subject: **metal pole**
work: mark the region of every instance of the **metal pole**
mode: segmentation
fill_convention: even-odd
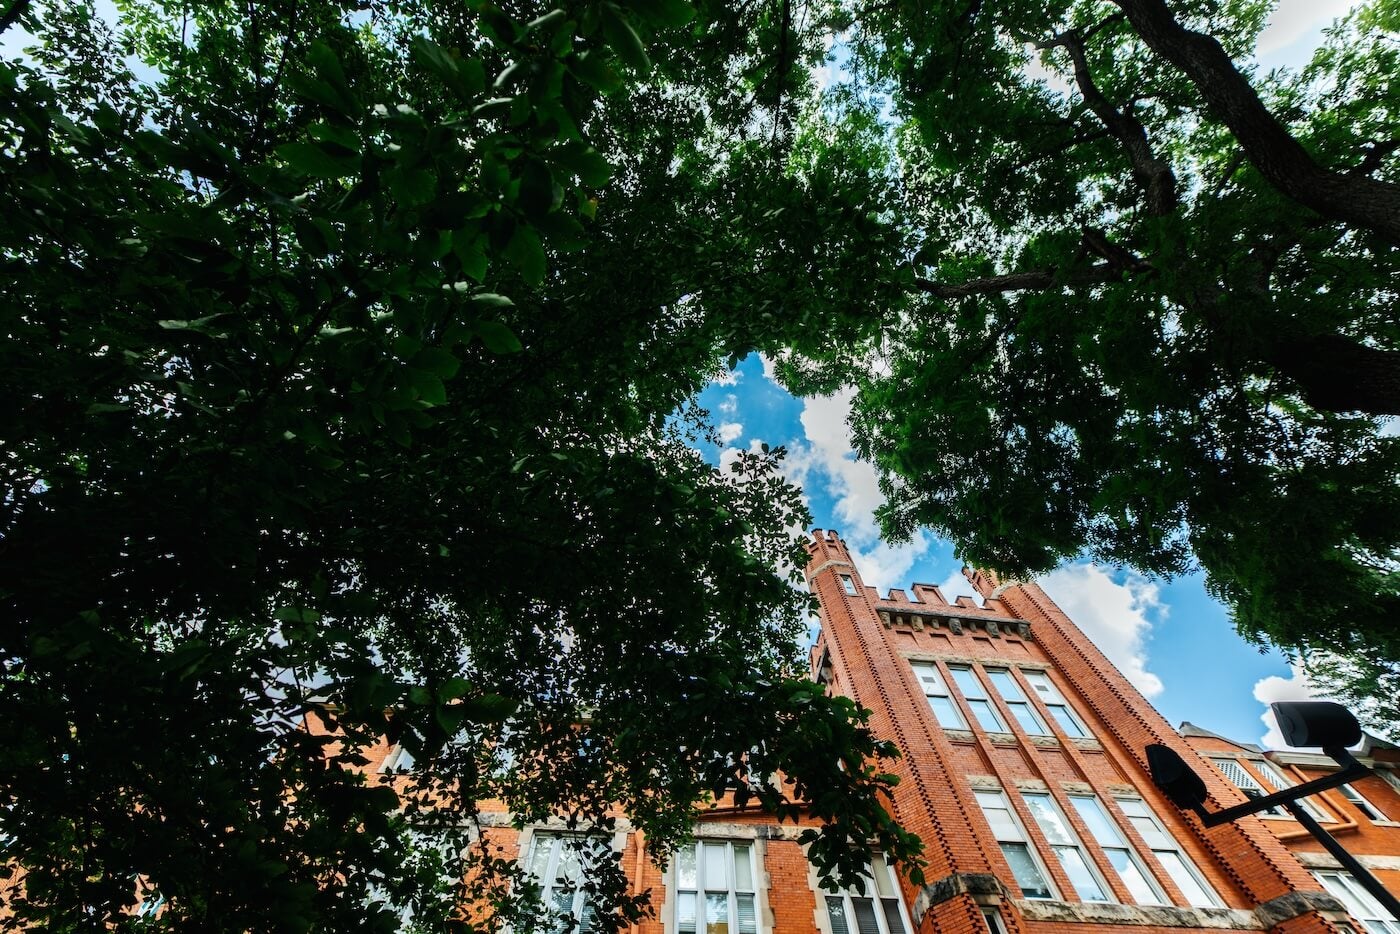
[[[1379,903],[1389,911],[1394,918],[1400,919],[1400,900],[1390,892],[1350,853],[1329,833],[1295,800],[1282,803],[1292,815]]]

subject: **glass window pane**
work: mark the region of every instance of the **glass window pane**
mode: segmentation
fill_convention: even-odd
[[[993,732],[1006,732],[1005,726],[989,701],[985,700],[972,700],[968,702],[977,719],[984,729]]]
[[[559,855],[556,866],[555,877],[555,884],[570,885],[580,876],[580,855],[576,846],[572,845],[572,841],[562,838],[559,842]]]
[[[1024,798],[1041,830],[1051,844],[1074,845],[1076,841],[1058,810],[1053,804],[1048,795],[1026,794]]]
[[[706,894],[705,899],[705,928],[706,934],[728,934],[729,930],[728,901],[728,894]]]
[[[958,686],[967,699],[985,698],[985,692],[971,669],[964,667],[950,667],[949,670]]]
[[[876,893],[883,898],[891,898],[897,896],[892,875],[893,870],[880,855],[875,855],[872,860],[872,873],[876,886]]]
[[[1161,847],[1170,847],[1174,845],[1152,818],[1144,816],[1130,816],[1129,820],[1148,845],[1155,850]]]
[[[735,869],[736,889],[742,891],[753,891],[754,887],[749,845],[736,845],[734,847]]]
[[[889,934],[906,934],[898,899],[894,898],[887,898],[881,900],[887,927]]]
[[[829,919],[831,924],[832,934],[849,934],[849,930],[844,907],[844,901],[843,897],[827,895],[826,901]]]
[[[742,934],[755,934],[757,929],[756,922],[755,896],[751,894],[741,894],[736,896],[737,914],[737,923],[738,931]]]
[[[1056,721],[1068,735],[1075,737],[1082,737],[1086,734],[1064,705],[1050,705],[1048,708]]]
[[[1010,707],[1013,715],[1028,735],[1049,735],[1049,732],[1029,705],[1025,703],[1012,703]]]
[[[987,675],[993,685],[1006,701],[1015,701],[1023,699],[1023,694],[1008,671],[1004,669],[986,669]]]
[[[1156,855],[1177,887],[1191,905],[1207,907],[1216,905],[1217,901],[1209,895],[1187,866],[1180,854],[1174,851],[1158,851]]]
[[[1080,898],[1085,901],[1109,901],[1097,879],[1087,865],[1081,852],[1077,847],[1067,846],[1061,846],[1053,848],[1071,882]]]
[[[1003,807],[993,808],[984,808],[984,812],[993,831],[994,837],[999,841],[1023,841],[1024,837],[1008,810]]]
[[[852,907],[855,917],[858,934],[880,934],[879,927],[872,898],[860,897],[851,899]]]
[[[682,930],[695,931],[696,909],[696,895],[692,893],[679,893],[677,903],[677,915],[679,926]]]
[[[1105,847],[1123,845],[1125,842],[1117,827],[1112,822],[1098,800],[1094,798],[1082,797],[1071,797],[1072,804],[1088,828],[1094,839]]]
[[[704,887],[709,891],[728,889],[729,884],[726,869],[727,844],[721,844],[704,843],[703,847],[704,865]]]
[[[695,889],[697,882],[696,855],[696,844],[688,844],[678,850],[676,855],[677,877],[677,884],[679,888]]]
[[[942,695],[933,695],[928,698],[936,719],[941,726],[948,729],[964,729],[966,725],[950,698]]]
[[[1025,843],[1002,843],[1001,848],[1016,881],[1027,898],[1048,899],[1054,897],[1041,872],[1031,856]]]
[[[1105,854],[1132,895],[1135,902],[1139,904],[1156,905],[1164,904],[1161,898],[1127,849],[1105,849]]]
[[[541,835],[536,835],[529,869],[529,873],[536,881],[543,882],[548,868],[548,862],[552,849],[557,843],[557,839]]]

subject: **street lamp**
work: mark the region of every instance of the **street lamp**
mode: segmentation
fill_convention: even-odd
[[[1155,785],[1178,807],[1196,813],[1208,828],[1277,806],[1283,806],[1372,895],[1395,917],[1400,917],[1400,901],[1306,811],[1297,803],[1301,798],[1354,781],[1371,774],[1371,770],[1354,758],[1347,748],[1359,742],[1362,736],[1359,724],[1351,713],[1339,704],[1326,701],[1277,702],[1271,705],[1285,742],[1291,746],[1318,746],[1342,768],[1333,774],[1217,811],[1208,811],[1203,804],[1207,794],[1204,782],[1178,753],[1164,745],[1152,744],[1146,750],[1149,768]]]

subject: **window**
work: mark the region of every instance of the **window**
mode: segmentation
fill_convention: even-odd
[[[1212,758],[1211,760],[1222,774],[1241,790],[1251,800],[1265,796],[1267,792],[1245,769],[1235,758]],[[1268,816],[1287,816],[1286,811],[1280,806],[1274,806],[1258,813]]]
[[[380,769],[381,772],[407,772],[413,769],[415,762],[413,755],[401,744],[397,744],[386,757]]]
[[[149,891],[142,899],[134,911],[134,917],[143,922],[153,921],[158,918],[165,903],[165,896]]]
[[[965,666],[949,666],[949,670],[979,724],[986,730],[992,732],[1008,732],[1007,728],[990,700],[981,682],[970,668]]]
[[[1087,731],[1071,709],[1067,702],[1051,682],[1047,674],[1041,671],[1023,671],[1025,678],[1046,706],[1052,717],[1070,737],[1084,737],[1088,735]]]
[[[680,934],[757,934],[757,918],[754,856],[752,844],[738,842],[700,841],[678,849],[673,863],[676,883],[676,931]]]
[[[947,729],[966,729],[966,725],[961,714],[949,695],[948,687],[940,675],[938,668],[934,664],[914,662],[912,667],[918,679],[939,724]]]
[[[1022,796],[1082,902],[1106,902],[1114,900],[1094,869],[1082,845],[1051,796],[1052,795],[1027,793]]]
[[[841,574],[840,577],[844,592],[848,595],[853,596],[857,595],[857,589],[851,576],[846,574]]]
[[[909,930],[893,870],[881,856],[875,855],[864,879],[864,893],[850,887],[839,894],[826,894],[825,899],[832,934],[906,934]]]
[[[989,668],[986,672],[993,685],[1007,705],[1013,716],[1028,735],[1050,735],[1050,732],[1025,695],[1009,670],[1005,669]]]
[[[1045,874],[1005,796],[999,792],[976,791],[976,797],[1017,883],[1027,899],[1050,899],[1055,897]]]
[[[1315,876],[1329,892],[1338,898],[1354,918],[1361,921],[1372,934],[1400,934],[1400,923],[1368,892],[1347,872],[1337,870],[1315,871]]]
[[[1373,821],[1387,821],[1388,819],[1378,808],[1373,805],[1350,784],[1343,784],[1337,788],[1346,800],[1358,809],[1368,818]]]
[[[1265,761],[1252,761],[1252,763],[1263,776],[1265,784],[1271,786],[1273,791],[1281,791],[1294,787],[1296,783],[1285,773],[1272,763]],[[1319,809],[1305,798],[1299,798],[1297,803],[1316,820],[1332,822],[1332,818]]]
[[[1143,800],[1135,798],[1123,798],[1117,802],[1135,829],[1147,844],[1156,858],[1190,905],[1204,907],[1220,907],[1223,903],[1206,882],[1200,873]]]
[[[1137,904],[1160,905],[1167,904],[1164,896],[1101,803],[1097,798],[1085,796],[1072,796],[1070,800],[1094,839],[1103,851]]]
[[[581,836],[537,832],[533,836],[528,873],[540,887],[540,895],[545,908],[555,919],[554,932],[568,932],[577,921],[579,934],[586,934],[596,928],[596,912],[587,901],[587,894],[584,888],[583,865],[586,858],[595,856],[598,850],[607,848],[607,844],[600,840]]]
[[[1383,780],[1400,794],[1400,776],[1393,769],[1375,769],[1375,774],[1379,775]]]
[[[982,908],[982,913],[989,934],[1006,934],[1005,927],[997,910],[990,908]]]

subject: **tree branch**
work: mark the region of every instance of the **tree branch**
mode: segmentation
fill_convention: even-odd
[[[2,34],[22,16],[26,12],[31,0],[14,0],[0,17],[0,34]]]
[[[1120,279],[1124,270],[1116,264],[1104,263],[1062,275],[1055,269],[1036,270],[989,277],[956,284],[939,283],[923,277],[915,277],[914,283],[921,291],[939,298],[952,299],[1020,291],[1043,290],[1060,287],[1073,287],[1106,283]]]
[[[1116,138],[1130,162],[1134,176],[1144,191],[1148,212],[1159,216],[1171,213],[1177,205],[1176,179],[1169,165],[1157,157],[1150,143],[1144,125],[1131,113],[1131,107],[1120,110],[1114,107],[1097,87],[1089,70],[1082,37],[1071,29],[1056,36],[1040,47],[1063,47],[1071,58],[1077,85],[1089,108]]]
[[[1200,92],[1211,112],[1230,129],[1248,158],[1270,184],[1286,196],[1328,218],[1370,230],[1393,242],[1400,242],[1400,186],[1361,175],[1333,171],[1320,165],[1273,115],[1215,38],[1181,26],[1165,0],[1113,0],[1148,47],[1185,73]]]

